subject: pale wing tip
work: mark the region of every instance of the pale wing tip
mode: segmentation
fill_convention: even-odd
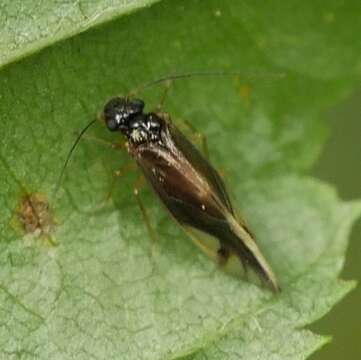
[[[272,279],[267,279],[267,284],[272,291],[273,293],[277,294],[281,292],[282,290],[278,283],[275,279],[271,280]]]
[[[232,216],[229,216],[228,219],[234,234],[239,241],[245,246],[246,246],[251,253],[254,259],[254,263],[253,265],[254,269],[262,279],[265,284],[275,293],[279,293],[281,290],[275,275],[272,270],[266,259],[261,252],[255,240],[250,232]],[[242,258],[239,254],[241,262]],[[249,265],[252,267],[252,264]]]
[[[264,266],[262,266],[264,273],[264,277],[268,285],[274,293],[279,293],[281,292],[281,288],[276,277],[276,276],[271,267],[265,258],[261,255],[260,257],[262,265]]]
[[[281,292],[281,288],[278,282],[276,277],[271,268],[265,259],[263,257],[263,265],[262,269],[263,273],[260,275],[262,276],[264,281],[266,284],[275,294]]]

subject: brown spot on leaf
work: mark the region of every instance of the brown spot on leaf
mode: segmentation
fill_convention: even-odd
[[[40,193],[28,193],[22,196],[20,204],[17,211],[17,218],[21,226],[26,234],[31,234],[37,237],[43,237],[48,239],[50,243],[53,243],[52,234],[54,230],[55,224],[53,217],[49,208],[49,204],[45,195]]]

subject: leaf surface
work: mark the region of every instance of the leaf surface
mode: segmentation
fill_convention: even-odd
[[[353,287],[337,278],[342,267],[350,227],[361,211],[361,202],[343,203],[331,187],[304,175],[317,158],[327,132],[327,124],[323,118],[324,111],[352,91],[360,76],[358,44],[334,38],[335,25],[315,26],[285,5],[279,5],[277,22],[256,4],[249,2],[191,0],[187,2],[163,2],[79,35],[2,69],[0,79],[1,146],[0,151],[1,222],[0,263],[0,343],[1,355],[9,359],[87,359],[91,358],[170,359],[185,357],[197,359],[303,359],[327,340],[301,328],[324,314]],[[140,193],[159,236],[154,256],[150,255],[151,243],[140,211],[131,192],[138,175],[129,174],[117,180],[108,202],[114,170],[129,162],[127,154],[112,149],[102,141],[120,142],[119,134],[109,134],[102,124],[96,124],[78,146],[69,164],[57,198],[52,196],[61,168],[77,132],[98,114],[109,97],[127,93],[141,83],[171,73],[220,70],[242,70],[243,76],[196,78],[174,82],[163,106],[187,135],[193,136],[181,123],[184,118],[208,137],[212,163],[222,171],[237,204],[257,236],[260,246],[279,278],[283,291],[278,297],[256,286],[224,274],[194,246],[184,233],[169,218],[148,188]],[[55,220],[54,244],[21,231],[16,215],[24,192],[47,194]],[[320,50],[310,35],[322,37],[339,54],[324,74],[320,74],[320,60],[328,55],[311,56]],[[298,25],[299,39],[287,47],[268,46],[272,41],[260,44],[260,37],[285,41],[291,16]],[[158,104],[163,89],[159,85],[141,93],[149,111]],[[314,5],[305,5],[305,13],[322,18],[324,10]],[[341,10],[336,16],[345,25],[348,12]],[[27,45],[20,45],[22,57],[30,54]],[[345,59],[346,46],[355,56]],[[353,76],[339,69],[351,67]],[[304,42],[310,45],[306,52],[300,46]],[[268,23],[272,29],[259,25]]]

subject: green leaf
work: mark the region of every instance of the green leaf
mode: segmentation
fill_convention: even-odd
[[[330,1],[326,14],[334,12],[333,22],[325,14],[324,4],[312,2],[299,9],[291,2],[274,5],[271,10],[249,1],[191,1],[185,3],[165,1],[65,41],[3,69],[0,78],[0,132],[2,136],[0,151],[1,222],[0,227],[0,349],[2,357],[9,359],[85,359],[94,358],[159,359],[189,358],[200,359],[303,359],[328,340],[301,328],[324,314],[353,287],[353,283],[339,280],[350,226],[361,211],[361,202],[342,202],[330,186],[304,175],[319,154],[328,127],[322,117],[325,110],[351,92],[360,77],[360,49],[355,41],[349,41],[359,25],[350,3],[342,6]],[[212,162],[224,172],[236,201],[256,234],[261,248],[279,277],[283,291],[277,296],[256,286],[224,274],[194,246],[184,233],[170,220],[148,188],[141,195],[159,238],[154,256],[150,255],[151,243],[140,211],[132,194],[132,185],[139,175],[130,174],[117,181],[109,202],[105,201],[110,190],[114,171],[129,161],[128,156],[90,139],[83,139],[70,162],[57,199],[51,197],[62,166],[77,132],[95,117],[108,97],[126,93],[140,84],[167,74],[217,70],[241,70],[246,76],[218,78],[196,78],[174,82],[164,106],[174,120],[186,119],[208,137]],[[47,194],[55,219],[54,245],[43,237],[24,234],[17,216],[24,192]],[[141,93],[150,110],[156,106],[163,89],[159,85]],[[87,134],[111,142],[121,141],[117,134],[110,135],[99,122]],[[83,29],[80,23],[57,38],[46,34],[47,44]],[[10,60],[30,52],[26,43],[15,56],[5,45]],[[265,74],[286,73],[282,79]],[[287,43],[292,23],[293,41]],[[334,58],[329,59],[327,49],[332,49]],[[321,47],[315,39],[322,39]]]
[[[83,32],[90,28],[123,15],[129,14],[135,10],[146,6],[150,6],[159,0],[132,0],[115,2],[110,0],[90,1],[83,0],[73,1],[43,1],[39,2],[29,1],[16,1],[4,0],[1,5],[0,20],[0,67],[30,54],[58,41]]]

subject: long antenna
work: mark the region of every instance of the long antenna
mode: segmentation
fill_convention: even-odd
[[[237,71],[210,71],[208,72],[192,72],[188,73],[176,74],[171,75],[162,77],[152,81],[147,82],[135,88],[135,90],[131,93],[136,93],[140,91],[150,87],[164,82],[182,79],[196,77],[207,77],[211,76],[211,77],[234,76],[242,76],[248,79],[269,77],[274,78],[281,78],[285,77],[285,73],[263,74],[247,74]]]
[[[78,135],[71,148],[69,151],[63,166],[57,182],[56,185],[52,198],[54,201],[56,198],[56,196],[61,184],[63,176],[64,176],[65,170],[76,147],[84,134],[97,120],[98,119],[94,119],[84,127]]]

